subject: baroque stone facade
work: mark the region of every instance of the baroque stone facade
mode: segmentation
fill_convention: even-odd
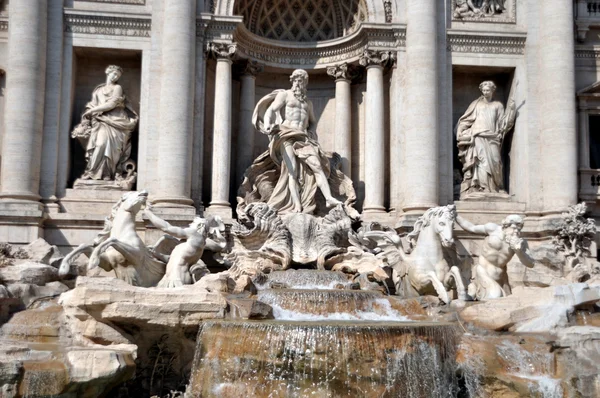
[[[70,134],[108,64],[124,68],[119,83],[139,121],[131,133],[131,161],[136,165],[137,179],[132,189],[146,189],[159,217],[186,226],[196,214],[221,217],[227,225],[236,218],[236,193],[251,162],[267,148],[267,138],[252,127],[252,113],[259,98],[284,85],[292,69],[307,69],[311,80],[307,95],[313,102],[319,142],[324,152],[339,153],[339,169],[352,180],[356,194],[356,208],[366,221],[376,221],[400,231],[409,229],[428,208],[452,204],[475,224],[491,221],[498,224],[511,213],[525,216],[523,236],[537,235],[550,242],[554,222],[567,207],[585,199],[592,217],[597,217],[599,163],[595,154],[600,139],[594,136],[600,104],[595,101],[597,54],[594,32],[600,24],[593,2],[557,0],[541,8],[535,1],[448,0],[445,4],[419,0],[310,0],[210,1],[106,0],[43,3],[30,0],[3,3],[0,19],[0,42],[2,149],[0,217],[0,240],[23,245],[40,236],[66,250],[92,240],[102,228],[104,217],[122,193],[108,189],[100,192],[74,188],[75,180],[85,172],[85,154]],[[494,100],[505,105],[514,99],[515,117],[493,158],[503,165],[495,177],[504,194],[460,198],[460,183],[465,179],[454,132],[459,119],[480,94],[478,87],[483,80],[495,82]],[[159,233],[145,217],[136,225],[146,243],[155,241]],[[477,252],[481,238],[466,236]],[[573,23],[578,27],[577,45],[569,31]],[[545,76],[562,76],[550,84]],[[473,152],[471,159],[486,159]]]

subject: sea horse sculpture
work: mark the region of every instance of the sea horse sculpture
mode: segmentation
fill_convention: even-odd
[[[135,227],[135,219],[136,215],[146,203],[148,195],[148,191],[126,192],[113,207],[110,216],[106,218],[104,228],[95,239],[92,244],[82,244],[64,258],[59,269],[59,275],[64,277],[68,274],[72,263],[81,253],[89,256],[88,271],[98,266],[107,271],[114,270],[117,277],[135,286],[148,287],[155,286],[165,274],[166,264],[154,257],[137,233]]]
[[[376,225],[367,225],[350,237],[351,244],[384,259],[394,270],[393,275],[397,294],[407,297],[416,296],[434,293],[445,303],[449,303],[451,299],[447,292],[451,287],[450,280],[454,280],[459,299],[463,300],[467,298],[464,284],[457,266],[450,266],[444,256],[444,249],[452,246],[454,242],[453,235],[453,227],[457,216],[455,206],[449,205],[428,209],[423,216],[418,219],[414,226],[414,230],[407,236],[411,249],[408,253],[403,250],[401,237],[392,229]]]

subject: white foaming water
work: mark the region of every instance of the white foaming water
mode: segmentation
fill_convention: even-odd
[[[272,304],[274,318],[277,320],[298,321],[319,321],[323,320],[338,321],[412,321],[393,309],[388,299],[381,298],[373,300],[373,303],[380,308],[379,314],[372,311],[357,311],[352,313],[346,312],[337,312],[325,314],[317,314],[300,312],[283,308],[276,304]]]
[[[497,347],[498,354],[506,363],[507,370],[514,376],[532,381],[528,384],[531,394],[538,394],[543,398],[562,398],[563,392],[560,379],[556,379],[550,376],[554,374],[553,355],[548,352],[531,352],[524,349],[519,345],[509,341],[505,341]]]

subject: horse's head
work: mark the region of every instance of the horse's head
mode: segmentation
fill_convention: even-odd
[[[137,214],[140,210],[146,203],[148,197],[148,193],[145,189],[141,191],[128,192],[123,195],[120,202],[119,210],[123,210],[129,212],[133,214]]]
[[[416,241],[421,231],[427,227],[432,228],[434,232],[438,235],[442,246],[446,247],[450,247],[454,244],[453,233],[454,224],[457,215],[455,205],[447,205],[428,209],[416,222],[413,230],[407,237],[412,247],[416,246]]]
[[[438,235],[440,239],[441,244],[445,247],[451,247],[454,243],[453,233],[454,225],[457,216],[456,209],[454,205],[449,205],[436,208],[436,209],[440,209],[439,213],[434,217],[431,222],[433,227],[435,231]]]

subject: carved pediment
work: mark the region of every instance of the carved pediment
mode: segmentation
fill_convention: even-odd
[[[577,94],[578,97],[596,97],[600,98],[600,81],[598,81],[578,91]]]

